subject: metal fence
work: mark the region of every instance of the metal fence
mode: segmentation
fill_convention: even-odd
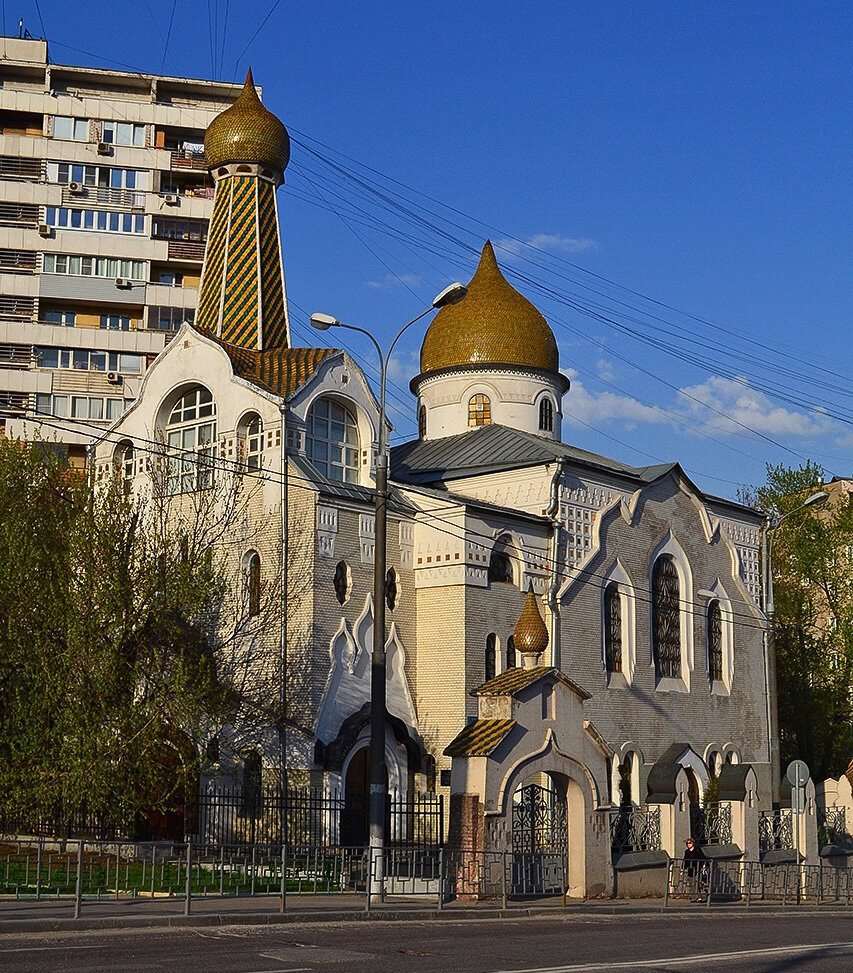
[[[732,844],[732,818],[731,803],[723,803],[710,803],[704,806],[692,806],[690,815],[691,819],[691,835],[700,845],[723,844]]]
[[[284,905],[288,895],[360,896],[364,908],[403,897],[422,899],[440,909],[453,900],[490,900],[503,902],[536,896],[567,896],[567,861],[564,855],[388,846],[379,857],[369,847],[307,848],[297,851],[269,844],[213,848],[188,842],[109,842],[69,841],[58,844],[42,841],[8,843],[0,853],[0,895],[13,896],[18,900],[73,900],[77,917],[86,901],[171,898],[183,902],[185,914],[190,914],[192,899],[246,896],[278,896]]]
[[[90,811],[86,806],[56,809],[50,814],[36,815],[0,816],[0,834],[66,839],[119,840],[123,839],[166,840],[216,846],[269,844],[311,848],[353,847],[367,844],[369,809],[368,795],[327,794],[320,790],[303,790],[268,787],[245,789],[212,788],[201,791],[196,798],[174,809],[133,816],[118,811],[111,814]],[[408,796],[386,796],[386,838],[391,845],[441,846],[444,838],[444,797],[433,792]]]
[[[830,845],[851,845],[851,836],[847,829],[846,810],[845,806],[832,805],[828,807],[818,807],[817,814],[818,834],[819,846],[824,847]]]
[[[619,808],[610,812],[610,826],[611,848],[614,854],[636,851],[657,850],[661,848],[661,820],[659,807],[642,808]]]
[[[682,859],[670,862],[665,898],[667,904],[674,899],[685,899],[710,905],[714,902],[741,901],[748,906],[755,902],[779,903],[784,906],[800,903],[850,905],[853,888],[853,867],[828,864],[806,865],[732,861],[686,861]]]
[[[770,850],[789,849],[794,849],[793,815],[790,808],[776,809],[759,812],[759,849],[762,854]]]

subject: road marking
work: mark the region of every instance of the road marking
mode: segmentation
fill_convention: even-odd
[[[78,945],[31,947],[9,948],[4,948],[0,949],[0,953],[15,953],[33,951],[54,951],[59,950],[63,951],[72,950],[101,949],[108,948],[108,944],[100,944],[96,945]]]
[[[666,958],[637,959],[627,962],[591,963],[495,971],[495,973],[591,973],[610,970],[647,968],[712,964],[719,964],[727,960],[738,960],[774,956],[796,955],[814,951],[827,952],[838,952],[853,951],[853,941],[839,943],[820,943],[804,946],[791,946],[694,955]]]
[[[247,971],[249,973],[311,973],[312,968],[281,968],[283,969],[273,970]]]

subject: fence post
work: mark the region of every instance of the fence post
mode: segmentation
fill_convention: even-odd
[[[372,846],[368,846],[368,861],[366,887],[366,898],[365,911],[369,912],[372,888],[373,855],[373,850]]]
[[[708,885],[706,906],[710,907],[711,901],[715,866],[716,862],[712,859],[708,873]]]
[[[506,877],[507,853],[505,850],[502,854],[502,908],[505,912],[507,909],[507,884]]]
[[[255,897],[256,881],[256,846],[253,842],[252,847],[251,879],[250,886],[250,896]]]
[[[83,858],[84,843],[81,839],[78,843],[77,869],[75,895],[74,918],[76,919],[80,917],[82,900]]]
[[[442,846],[439,850],[438,886],[437,910],[441,911],[443,907],[444,877],[444,849]]]
[[[668,908],[670,886],[672,878],[672,872],[674,863],[673,859],[669,859],[667,864],[665,881],[664,902],[664,909]]]
[[[152,856],[151,879],[151,897],[153,901],[155,888],[156,872],[156,843],[152,843]]]
[[[281,874],[280,897],[280,912],[284,914],[286,907],[286,845],[282,843],[281,862]]]
[[[753,871],[753,862],[746,862],[744,865],[744,874],[746,877],[746,905],[748,909],[751,904],[752,875]]]
[[[789,867],[787,864],[784,867],[784,874],[783,897],[783,907],[787,906],[788,883]]]
[[[41,874],[42,852],[42,839],[39,839],[37,847],[36,885],[36,900],[40,900],[40,886]]]
[[[818,866],[817,884],[816,895],[816,904],[819,905],[821,904],[822,891],[822,861],[819,861]]]
[[[185,898],[184,915],[189,916],[191,912],[192,878],[192,842],[190,838],[187,842],[186,859],[186,871]]]

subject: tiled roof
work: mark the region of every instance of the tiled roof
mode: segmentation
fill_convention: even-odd
[[[467,725],[444,750],[444,755],[452,757],[471,756],[485,756],[491,753],[517,723],[513,720],[479,719]]]
[[[546,675],[550,675],[571,689],[583,699],[590,699],[590,694],[575,682],[567,677],[559,670],[553,667],[538,667],[527,669],[520,667],[514,667],[506,670],[499,675],[472,691],[471,695],[478,696],[513,696]]]
[[[265,390],[287,399],[307,381],[325,358],[337,353],[337,349],[319,348],[274,348],[260,352],[228,343],[205,332],[205,336],[219,344],[228,355],[237,376]]]

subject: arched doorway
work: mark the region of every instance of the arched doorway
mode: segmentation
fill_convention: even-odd
[[[512,887],[515,894],[552,894],[565,890],[567,880],[569,835],[567,801],[567,780],[562,775],[545,772],[525,778],[516,788],[511,800],[511,826],[513,859]]]
[[[365,847],[369,842],[370,767],[370,746],[362,746],[352,756],[347,767],[344,782],[344,804],[341,817],[340,840],[344,847]],[[390,831],[390,803],[388,799],[388,776],[386,764],[385,787],[385,834],[387,842]]]
[[[699,844],[703,843],[705,838],[704,817],[701,802],[701,793],[699,781],[695,772],[690,768],[685,767],[684,771],[687,777],[688,787],[687,793],[690,817],[690,835]]]

